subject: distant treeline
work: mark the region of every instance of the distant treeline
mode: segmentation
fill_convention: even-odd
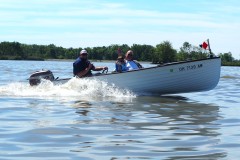
[[[120,45],[114,45],[98,47],[89,47],[85,48],[89,54],[88,58],[95,60],[116,60],[118,55],[117,53],[119,48],[121,49],[123,56],[129,49],[133,50],[134,54],[134,58],[140,61],[149,61],[153,63],[164,63],[177,61],[181,61],[189,59],[193,60],[205,58],[209,57],[209,53],[201,48],[193,45],[188,42],[184,42],[182,47],[178,51],[172,47],[172,45],[169,41],[165,41],[155,46],[134,44],[131,47],[126,44]],[[34,60],[57,59],[75,59],[79,56],[79,52],[84,48],[66,48],[55,46],[54,44],[46,45],[35,45],[37,44],[30,45],[26,44],[22,44],[18,42],[0,42],[0,60]],[[231,52],[226,53],[220,53],[219,55],[222,59],[222,65],[231,65],[240,66],[240,61],[233,58]]]

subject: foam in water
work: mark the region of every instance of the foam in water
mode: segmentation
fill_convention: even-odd
[[[8,96],[41,97],[83,97],[88,96],[89,98],[100,97],[136,97],[136,95],[130,91],[125,89],[121,89],[117,87],[113,84],[109,84],[106,82],[101,81],[97,80],[81,79],[73,78],[64,84],[55,85],[51,82],[47,80],[43,80],[42,83],[37,86],[30,86],[29,84],[25,83],[15,82],[17,83],[12,83],[2,86],[0,86],[0,95],[4,96]]]

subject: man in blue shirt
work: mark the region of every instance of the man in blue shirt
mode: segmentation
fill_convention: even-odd
[[[79,78],[83,77],[87,77],[92,75],[92,74],[91,70],[96,71],[105,70],[109,68],[105,66],[106,67],[96,67],[89,61],[87,57],[88,55],[87,51],[85,50],[81,50],[80,55],[73,64],[73,72],[74,76],[81,77]]]

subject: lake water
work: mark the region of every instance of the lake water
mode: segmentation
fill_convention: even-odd
[[[72,76],[72,62],[48,61],[0,61],[0,160],[7,160],[13,159],[22,160],[42,159],[55,160],[91,160],[96,159],[100,160],[147,159],[183,160],[197,159],[201,160],[206,159],[217,160],[221,159],[232,160],[239,159],[240,155],[240,85],[240,71],[238,67],[222,67],[220,82],[215,89],[207,92],[192,93],[162,96],[152,95],[142,95],[110,86],[102,82],[72,79],[69,83],[63,85],[55,86],[47,81],[37,87],[30,87],[26,80],[32,72],[42,69],[51,69],[56,77],[67,78]],[[94,62],[95,65],[107,66],[112,70],[114,66],[111,62],[106,63]],[[145,68],[151,64],[144,64]]]

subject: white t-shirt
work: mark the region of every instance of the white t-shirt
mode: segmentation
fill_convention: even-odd
[[[127,61],[126,59],[126,64],[127,70],[130,70],[139,69],[139,68],[135,62],[133,61]]]

